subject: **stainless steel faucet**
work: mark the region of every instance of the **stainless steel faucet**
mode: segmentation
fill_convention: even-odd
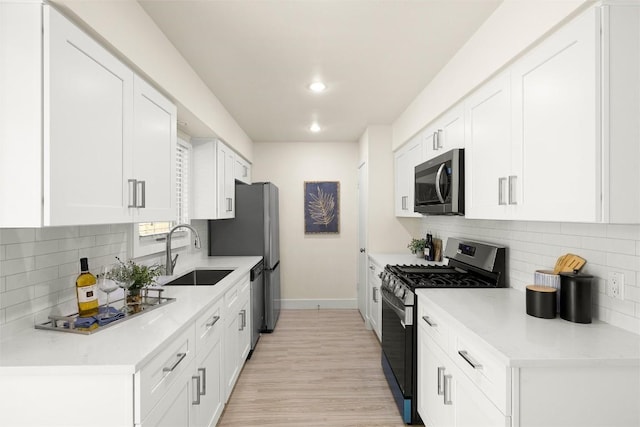
[[[200,248],[201,246],[199,234],[195,228],[188,224],[178,224],[171,229],[168,233],[166,239],[166,248],[165,253],[166,257],[165,274],[168,275],[172,275],[179,253],[172,259],[171,248],[171,243],[172,235],[174,231],[180,228],[187,228],[191,230],[195,235],[194,244],[195,248]]]

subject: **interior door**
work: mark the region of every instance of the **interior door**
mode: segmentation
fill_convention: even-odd
[[[367,237],[366,233],[367,227],[367,204],[368,188],[367,184],[368,172],[368,167],[365,161],[358,169],[358,243],[359,247],[358,264],[357,294],[358,308],[363,318],[369,327],[367,308],[367,303],[368,299],[367,294],[367,253],[366,249],[367,245]]]

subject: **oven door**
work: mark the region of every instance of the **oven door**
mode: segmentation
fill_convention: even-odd
[[[405,398],[411,397],[412,391],[412,363],[413,329],[412,322],[405,319],[412,319],[412,307],[399,307],[397,298],[385,289],[381,292],[382,298],[382,349],[385,355],[402,393]]]

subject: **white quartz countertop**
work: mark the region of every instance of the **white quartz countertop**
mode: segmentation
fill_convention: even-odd
[[[451,317],[458,326],[475,334],[503,355],[510,367],[521,367],[582,365],[596,367],[600,364],[640,365],[640,336],[594,319],[592,324],[580,324],[567,321],[558,316],[554,319],[542,319],[527,315],[525,293],[511,288],[499,289],[418,289],[417,293],[420,299],[425,298]]]
[[[368,256],[375,262],[382,267],[384,267],[388,264],[393,265],[405,265],[416,264],[425,265],[444,264],[441,262],[428,261],[423,258],[420,258],[413,254],[407,252],[406,254],[390,253],[369,253]]]
[[[194,269],[231,269],[235,270],[214,286],[173,286],[165,288],[164,296],[177,299],[176,301],[90,335],[84,335],[44,330],[29,329],[0,341],[0,374],[10,375],[23,372],[58,373],[134,373],[155,355],[163,343],[178,335],[212,303],[234,284],[245,276],[262,258],[258,256],[230,257],[219,256],[199,259],[188,264],[178,264],[174,275],[159,278],[158,283],[163,284]]]

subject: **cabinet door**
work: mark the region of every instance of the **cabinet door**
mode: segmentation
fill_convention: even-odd
[[[126,179],[131,170],[133,72],[102,47],[55,10],[45,5],[44,52],[44,225],[67,225],[130,222],[131,217],[127,207],[128,191]]]
[[[218,205],[218,218],[235,218],[235,188],[234,175],[235,157],[233,151],[218,140],[217,157]]]
[[[239,334],[241,322],[240,313],[236,310],[237,304],[234,304],[232,308],[226,314],[227,318],[225,323],[224,346],[224,376],[225,404],[229,398],[240,372],[240,368],[238,351],[239,347]]]
[[[418,412],[427,425],[435,427],[448,426],[453,426],[455,421],[453,407],[450,403],[445,404],[445,379],[448,383],[447,397],[451,397],[450,393],[456,391],[450,387],[455,387],[447,370],[448,365],[452,364],[449,359],[442,351],[435,342],[429,338],[425,331],[420,326],[418,333]]]
[[[396,216],[401,217],[421,217],[422,215],[414,212],[414,183],[415,167],[422,162],[423,154],[421,135],[417,135],[406,146],[396,153],[395,160],[395,182],[396,186],[395,199],[395,208]]]
[[[182,376],[181,379],[177,380],[142,422],[139,427],[162,427],[189,426],[193,417],[192,414],[192,408],[194,393],[194,380],[189,376]],[[195,366],[191,362],[189,372]]]
[[[511,170],[512,153],[510,106],[510,81],[508,73],[503,73],[483,86],[470,96],[465,103],[466,117],[466,148],[465,152],[466,174],[465,180],[466,204],[466,217],[473,218],[503,219],[508,217],[508,183]]]
[[[240,370],[244,363],[244,362],[248,356],[251,346],[251,319],[250,296],[249,292],[247,292],[241,297],[240,310],[240,318],[239,349],[238,353]]]
[[[134,123],[133,170],[128,179],[135,179],[135,182],[129,183],[130,187],[136,186],[135,192],[136,198],[134,212],[134,221],[144,221],[175,220],[177,216],[176,203],[176,191],[175,168],[177,137],[177,111],[175,105],[168,100],[154,88],[140,78],[136,76],[134,80]]]
[[[523,204],[517,218],[550,221],[573,221],[592,222],[601,220],[601,168],[600,129],[598,96],[599,24],[598,8],[593,8],[558,31],[517,62],[512,66],[513,124],[514,145],[521,147],[517,178],[522,194],[518,202]]]
[[[196,375],[200,377],[200,394],[196,391],[199,395],[199,403],[193,405],[194,418],[196,427],[211,427],[215,426],[221,414],[224,407],[224,397],[223,388],[224,384],[221,380],[222,358],[222,349],[221,340],[219,338],[204,356],[197,355],[200,361],[197,365],[197,370]]]
[[[251,184],[251,167],[249,163],[238,155],[235,156],[234,171],[234,176],[235,180],[246,183],[247,184]]]
[[[377,335],[379,340],[381,340],[381,315],[380,292],[381,281],[378,275],[380,273],[380,269],[374,264],[370,262],[369,271],[369,318],[372,329]]]
[[[455,148],[464,148],[465,144],[465,116],[464,105],[460,104],[455,106],[449,110],[432,126],[425,132],[423,137],[424,151],[424,161],[428,160]]]
[[[192,139],[192,143],[193,177],[192,181],[193,197],[193,208],[192,219],[217,219],[218,215],[218,202],[217,191],[218,185],[217,160],[217,150],[216,141],[211,139]]]

